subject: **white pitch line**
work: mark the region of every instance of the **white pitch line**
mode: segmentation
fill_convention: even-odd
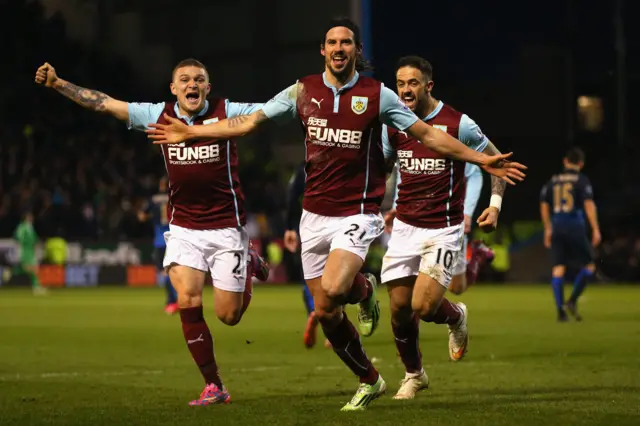
[[[129,376],[152,375],[158,375],[164,372],[160,370],[134,370],[126,371],[110,371],[97,373],[93,372],[81,372],[77,371],[63,372],[27,373],[20,373],[4,375],[0,375],[0,382],[29,380],[65,378],[92,377],[106,377]],[[288,368],[284,366],[255,366],[257,367],[223,369],[223,371],[234,373],[245,373],[262,372],[284,370]],[[319,371],[328,370],[337,370],[345,367],[337,365],[326,366],[316,366],[315,369]]]
[[[86,372],[49,372],[36,374],[32,373],[18,373],[10,375],[6,375],[0,376],[0,381],[14,381],[40,379],[62,378],[85,377],[106,377],[121,376],[144,375],[155,375],[163,373],[159,370],[134,370],[130,371],[116,371],[96,373]]]
[[[91,372],[82,372],[78,371],[62,372],[28,373],[18,373],[14,374],[0,375],[0,382],[30,380],[38,380],[62,378],[95,377],[141,376],[148,375],[158,375],[165,372],[161,370],[121,370],[123,371]],[[221,372],[240,373],[258,373],[263,372],[285,370],[290,368],[290,366],[258,366],[246,368],[235,368],[225,369],[223,365]],[[479,361],[464,361],[460,364],[477,366],[480,365],[509,365],[513,363],[495,361],[485,362]],[[337,365],[323,365],[312,367],[317,371],[326,371],[347,369],[342,365]],[[396,369],[403,367],[399,364],[385,364],[381,366],[379,362],[375,362],[376,366],[388,369]],[[425,365],[426,369],[433,366]]]

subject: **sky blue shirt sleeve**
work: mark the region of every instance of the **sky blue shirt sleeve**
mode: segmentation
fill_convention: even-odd
[[[464,214],[468,216],[473,217],[480,195],[483,184],[483,177],[482,172],[479,166],[468,163],[465,166],[466,192],[464,206]]]
[[[230,102],[227,98],[225,101],[225,110],[227,118],[237,117],[243,115],[249,115],[263,108],[264,104],[260,103],[244,103]]]
[[[381,136],[384,158],[387,159],[394,157],[395,151],[391,144],[390,143],[388,135],[388,128],[386,124],[382,124],[382,131]]]
[[[481,152],[485,149],[489,142],[489,140],[482,132],[479,126],[470,117],[465,114],[463,114],[460,121],[459,130],[459,140],[472,149]]]
[[[380,97],[380,109],[379,116],[382,123],[402,131],[413,125],[419,119],[401,100],[397,95],[397,94],[383,85],[381,88]]]
[[[128,113],[129,115],[128,128],[131,129],[142,131],[146,130],[149,123],[156,123],[165,106],[165,102],[160,103],[128,103]]]
[[[400,171],[399,166],[397,163],[395,168],[396,174],[396,176],[393,194],[393,198],[392,209],[396,209],[398,196],[399,192],[399,186],[402,180],[401,179],[401,175]]]
[[[279,123],[285,123],[294,119],[298,116],[296,104],[298,89],[298,83],[295,83],[279,93],[269,101],[263,105],[262,109],[266,117]]]

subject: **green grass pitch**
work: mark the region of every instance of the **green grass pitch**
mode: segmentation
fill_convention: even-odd
[[[159,289],[67,289],[54,291],[47,297],[34,297],[26,290],[0,288],[0,425],[23,425],[363,425],[640,425],[640,286],[591,286],[581,306],[585,322],[556,324],[550,286],[477,286],[461,297],[469,307],[470,348],[466,358],[457,364],[448,360],[446,327],[423,323],[421,341],[424,362],[432,384],[413,401],[399,402],[390,399],[403,375],[390,330],[386,291],[380,291],[384,319],[375,335],[362,341],[389,385],[389,393],[363,413],[343,413],[338,410],[354,394],[358,382],[331,351],[321,346],[306,351],[301,342],[305,318],[299,286],[255,288],[253,303],[240,325],[226,327],[214,318],[210,292],[207,296],[207,319],[216,339],[217,359],[234,403],[225,406],[189,407],[186,402],[198,396],[203,384],[182,337],[178,317],[168,317],[162,312],[163,292]]]

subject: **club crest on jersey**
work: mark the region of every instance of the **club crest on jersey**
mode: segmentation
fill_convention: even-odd
[[[203,121],[203,125],[204,125],[217,122],[219,121],[218,117],[214,117]]]
[[[440,130],[444,132],[447,132],[447,128],[448,129],[446,125],[433,125],[433,127]]]
[[[359,115],[363,114],[366,110],[368,105],[368,97],[352,96],[351,108],[354,113]]]

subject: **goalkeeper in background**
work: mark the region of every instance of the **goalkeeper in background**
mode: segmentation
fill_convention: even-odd
[[[47,294],[47,289],[41,285],[37,275],[38,269],[38,264],[36,258],[35,251],[38,241],[38,237],[33,225],[34,218],[32,212],[27,212],[22,221],[15,230],[14,237],[20,247],[20,257],[19,264],[15,267],[13,272],[15,275],[23,273],[28,275],[31,281],[34,294],[38,295]]]

